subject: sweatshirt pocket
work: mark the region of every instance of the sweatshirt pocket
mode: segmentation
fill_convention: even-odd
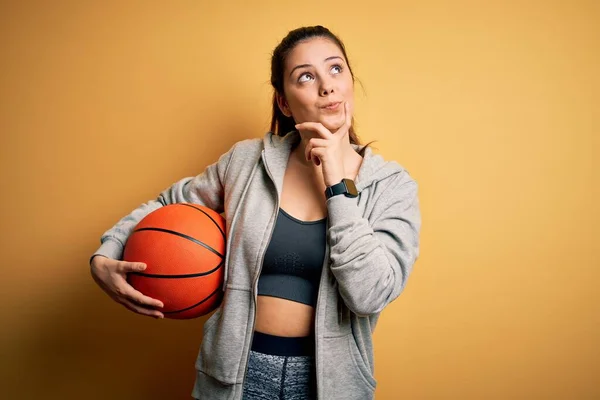
[[[203,338],[200,346],[200,350],[195,365],[196,369],[225,385],[232,385],[238,383],[237,378],[240,372],[240,367],[243,356],[243,350],[245,345],[248,320],[248,310],[246,306],[247,300],[243,301],[250,294],[245,291],[227,289],[221,306],[205,323],[203,329]]]
[[[211,329],[218,320],[220,318],[221,312],[221,308],[219,307],[205,322],[203,326],[203,337],[206,336],[207,331],[210,331]]]
[[[369,368],[364,362],[362,357],[351,333],[343,336],[324,338],[323,360],[324,366],[324,381],[328,388],[326,392],[331,394],[332,398],[337,398],[341,392],[352,396],[344,399],[372,399],[376,386],[376,382]]]

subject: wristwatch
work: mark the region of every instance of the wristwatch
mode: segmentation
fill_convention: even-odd
[[[347,197],[354,198],[358,196],[357,190],[353,180],[344,178],[341,182],[327,187],[325,191],[326,199],[330,198],[337,195],[343,194]]]

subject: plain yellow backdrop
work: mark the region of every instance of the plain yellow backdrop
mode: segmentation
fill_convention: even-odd
[[[594,165],[599,135],[600,8],[596,1],[351,1],[341,2],[305,1],[212,2],[204,1],[149,2],[145,1],[3,1],[0,5],[0,184],[1,323],[0,372],[3,399],[189,399],[204,318],[190,321],[155,320],[135,315],[108,298],[90,279],[88,258],[99,245],[99,236],[120,218],[183,176],[195,175],[238,140],[263,136],[268,128],[270,106],[269,65],[271,51],[289,30],[303,25],[324,24],[344,39],[357,78],[357,130],[364,143],[375,139],[376,152],[405,166],[419,183],[423,221],[421,255],[403,294],[383,312],[375,333],[377,399],[600,399],[600,324],[598,236],[598,176]]]

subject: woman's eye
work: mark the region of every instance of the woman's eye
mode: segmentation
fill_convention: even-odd
[[[333,67],[332,65],[331,71],[336,74],[338,74],[342,72],[342,67],[339,65],[334,65]]]
[[[312,77],[310,74],[306,73],[303,73],[299,78],[299,82],[306,82],[313,78]]]

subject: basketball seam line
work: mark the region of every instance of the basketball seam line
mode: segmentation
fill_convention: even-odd
[[[162,228],[147,227],[145,228],[140,228],[135,230],[132,234],[137,232],[144,231],[155,231],[172,234],[184,238],[204,247],[208,250],[212,252],[222,258],[225,257],[214,249],[208,245],[190,236],[174,231]]]
[[[200,302],[188,307],[179,310],[169,311],[163,311],[163,314],[172,314],[186,311],[194,308],[200,305],[208,300],[218,293],[220,289],[220,287],[216,287],[218,288],[212,293]]]
[[[167,275],[168,274],[156,274],[140,272],[132,272],[129,274],[136,275],[151,278],[163,278],[167,279],[178,278],[182,278],[197,277],[211,274],[217,271],[223,264],[223,260],[217,267],[209,271],[205,272],[190,274],[179,274],[175,275],[171,274]]]
[[[213,218],[207,213],[203,210],[194,206],[193,204],[187,203],[179,203],[182,205],[193,208],[194,209],[201,212],[207,216],[216,226],[218,228],[222,235],[224,240],[226,239],[226,235],[225,234],[221,228]]]

